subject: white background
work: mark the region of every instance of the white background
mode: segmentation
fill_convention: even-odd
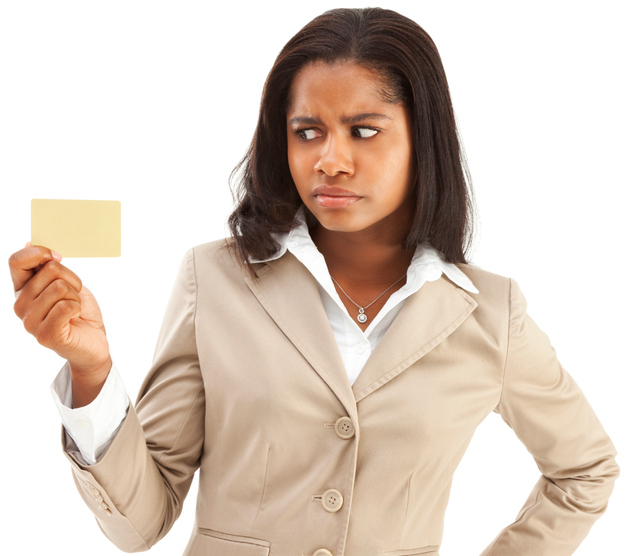
[[[133,399],[151,359],[158,329],[179,260],[190,246],[224,236],[231,200],[227,182],[229,172],[243,155],[253,133],[263,81],[282,45],[303,25],[336,2],[228,2],[214,9],[215,2],[63,1],[4,1],[0,5],[0,252],[6,258],[30,239],[30,198],[113,199],[123,202],[123,255],[116,259],[69,259],[65,261],[94,293],[102,306],[112,352]],[[623,1],[415,1],[379,2],[419,22],[437,43],[444,63],[477,194],[481,231],[472,260],[481,267],[517,279],[528,299],[530,314],[550,336],[560,359],[580,385],[620,452],[620,465],[628,448],[626,398],[626,186],[626,37]],[[101,533],[73,486],[69,465],[60,451],[60,424],[47,388],[63,361],[37,344],[13,314],[13,293],[7,271],[1,274],[0,336],[4,355],[1,418],[4,424],[0,475],[3,479],[3,541],[16,554],[45,554],[62,548],[65,555],[111,555],[119,552]],[[477,555],[516,514],[539,475],[530,455],[496,414],[481,425],[456,475],[446,522],[442,556]],[[626,554],[627,482],[620,478],[607,512],[577,551],[577,555]],[[192,529],[194,502],[191,492],[179,523],[151,552],[156,555],[180,554]]]

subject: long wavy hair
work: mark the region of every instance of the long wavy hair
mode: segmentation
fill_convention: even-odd
[[[472,242],[475,208],[470,177],[457,128],[445,72],[436,47],[429,35],[415,22],[393,11],[379,8],[335,9],[318,16],[299,31],[281,50],[266,80],[263,90],[258,122],[249,150],[232,172],[230,180],[236,206],[228,221],[238,259],[254,274],[248,258],[263,260],[276,252],[279,246],[271,234],[286,233],[295,226],[295,215],[302,202],[290,173],[287,155],[287,113],[291,88],[295,75],[307,64],[319,61],[331,64],[337,61],[350,61],[380,73],[385,83],[386,101],[405,104],[411,116],[411,129],[417,176],[414,186],[414,220],[403,246],[409,249],[427,241],[450,263],[464,263]],[[313,215],[306,209],[309,226],[317,224]]]

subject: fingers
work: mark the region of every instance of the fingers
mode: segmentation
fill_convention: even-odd
[[[9,260],[11,275],[16,294],[14,309],[27,331],[33,335],[40,344],[55,351],[59,356],[69,361],[74,368],[83,370],[100,369],[102,362],[108,360],[108,345],[99,308],[91,293],[83,285],[79,277],[61,263],[61,256],[47,248],[40,246],[33,246],[27,243],[25,247],[11,256]]]
[[[13,254],[9,260],[9,264],[16,295],[14,310],[17,316],[21,319],[26,330],[34,336],[40,344],[54,349],[63,330],[67,334],[69,321],[81,315],[81,299],[79,293],[82,289],[82,282],[76,274],[60,263],[61,256],[44,247],[38,246],[31,246],[27,244],[25,248]]]
[[[55,303],[54,305],[39,324],[35,334],[33,334],[41,345],[56,350],[66,346],[68,342],[67,338],[69,330],[68,323],[74,319],[79,318],[81,311],[81,307],[79,303],[71,300],[64,299]]]
[[[54,302],[63,299],[79,300],[78,295],[82,288],[81,280],[68,268],[53,260],[44,263],[39,271],[28,280],[19,292],[14,305],[14,310],[19,318],[24,319],[26,315],[35,306],[41,309],[50,309]]]
[[[49,284],[55,280],[63,280],[69,283],[75,289],[80,292],[82,288],[82,283],[79,277],[69,269],[57,261],[53,260],[43,263],[41,267],[23,286],[20,291],[20,297],[25,296],[34,299],[47,288]]]
[[[67,281],[59,279],[51,282],[34,302],[29,303],[16,301],[16,313],[22,319],[25,329],[37,338],[39,342],[47,347],[51,347],[58,335],[58,329],[66,329],[69,321],[80,316],[81,308],[79,293]],[[26,295],[19,297],[26,300]]]
[[[31,246],[28,241],[26,245],[23,249],[12,254],[8,261],[12,280],[15,292],[20,291],[25,284],[35,275],[46,262],[52,261],[61,262],[61,255],[45,247],[39,246]]]

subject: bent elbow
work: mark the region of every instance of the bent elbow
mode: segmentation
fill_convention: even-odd
[[[559,489],[561,501],[565,506],[577,511],[593,514],[602,514],[606,509],[613,490],[615,481],[620,476],[620,469],[613,455],[609,455],[595,462],[585,469],[574,470],[573,473],[566,473],[559,476],[545,477]]]

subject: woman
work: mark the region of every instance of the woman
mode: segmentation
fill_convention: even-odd
[[[196,524],[185,554],[355,556],[438,554],[451,479],[477,425],[492,411],[498,411],[530,450],[543,474],[515,522],[503,530],[483,555],[572,554],[605,507],[618,471],[614,448],[579,389],[559,364],[547,339],[526,314],[525,301],[515,282],[468,265],[464,255],[471,236],[472,209],[444,71],[433,41],[412,21],[386,9],[334,10],[314,19],[285,46],[267,78],[255,138],[239,170],[239,205],[229,219],[235,240],[198,246],[186,253],[165,317],[152,366],[134,407],[128,404],[112,364],[98,305],[79,279],[48,248],[28,246],[10,259],[11,272],[17,296],[15,310],[29,332],[69,362],[55,384],[67,433],[64,444],[80,492],[109,538],[124,551],[145,550],[165,535],[179,514],[196,468],[201,467]],[[94,434],[85,434],[72,419],[77,407],[92,414]]]

